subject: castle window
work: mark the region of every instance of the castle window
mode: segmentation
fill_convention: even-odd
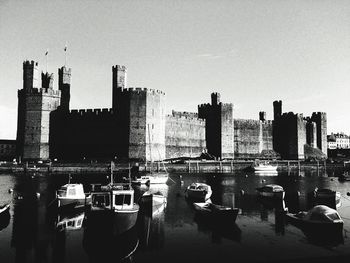
[[[152,117],[154,117],[154,109],[152,109]]]
[[[154,124],[152,124],[152,129],[154,129]]]

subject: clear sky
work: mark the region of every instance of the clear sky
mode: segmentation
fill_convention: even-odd
[[[210,102],[210,92],[220,92],[222,102],[232,102],[235,107],[235,117],[258,119],[258,111],[266,111],[268,119],[272,119],[272,101],[283,100],[283,112],[292,111],[309,115],[314,111],[325,111],[328,115],[328,133],[340,131],[350,133],[349,99],[350,95],[350,1],[330,0],[211,0],[168,1],[164,0],[112,1],[62,1],[27,0],[17,1],[0,0],[0,138],[15,139],[17,115],[17,90],[22,88],[22,62],[26,59],[38,61],[41,69],[45,70],[45,51],[49,48],[48,71],[55,73],[55,86],[57,90],[57,68],[64,64],[64,45],[68,41],[68,66],[72,68],[71,108],[96,108],[111,107],[112,81],[112,66],[118,64],[128,67],[128,87],[145,87],[163,90],[167,97],[167,110],[197,111],[197,104]]]

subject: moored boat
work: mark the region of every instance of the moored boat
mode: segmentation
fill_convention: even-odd
[[[58,203],[58,207],[65,208],[72,208],[83,207],[88,204],[89,204],[91,200],[91,196],[87,194],[85,194],[84,189],[82,184],[73,184],[69,183],[64,185],[60,187],[60,189],[56,191],[56,198]]]
[[[287,221],[304,231],[306,234],[313,235],[321,235],[326,238],[335,236],[342,237],[343,231],[343,221],[340,216],[336,210],[324,205],[317,205],[307,212],[302,211],[296,214],[286,213]]]
[[[259,172],[277,172],[277,166],[272,165],[268,163],[260,163],[254,166],[254,171]]]
[[[262,197],[266,197],[273,198],[283,199],[285,195],[285,192],[282,186],[274,184],[269,184],[262,187],[256,188],[258,196]]]
[[[133,227],[136,223],[137,218],[139,209],[139,205],[134,202],[134,191],[129,184],[110,184],[105,186],[97,185],[93,185],[91,195],[91,210],[88,217],[95,217],[99,218],[103,217],[107,217],[107,221],[110,221],[113,225],[113,233],[118,234],[122,233]]]
[[[155,174],[149,175],[143,175],[139,177],[137,177],[133,180],[132,181],[133,184],[166,184],[166,183],[168,180],[168,174],[166,173],[157,174],[159,173]]]
[[[209,199],[211,197],[212,193],[211,187],[209,185],[202,183],[192,183],[192,184],[188,186],[186,190],[185,195],[187,198],[200,201],[205,201]]]
[[[217,220],[218,224],[219,223],[227,222],[234,223],[237,217],[239,210],[238,208],[233,208],[225,206],[214,204],[210,202],[204,202],[200,203],[193,203],[194,207],[199,213],[210,216],[212,220]]]

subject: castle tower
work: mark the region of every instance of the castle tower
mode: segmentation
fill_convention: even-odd
[[[23,64],[23,89],[27,91],[32,89],[35,88],[39,88],[40,74],[39,76],[38,62],[30,61],[24,61]]]
[[[112,88],[113,86],[112,95],[112,107],[113,109],[117,109],[117,98],[119,93],[118,91],[125,89],[127,86],[127,70],[125,66],[124,66],[117,65],[112,67],[112,75],[113,73],[112,80]]]
[[[59,67],[58,72],[59,80],[58,87],[61,92],[61,98],[60,105],[60,109],[65,111],[69,111],[70,107],[69,105],[70,101],[70,95],[71,75],[71,68],[66,68],[68,67],[64,66],[60,68]]]
[[[46,90],[49,89],[53,89],[53,85],[54,77],[53,73],[51,74],[47,73],[49,72],[43,73],[42,71],[41,75],[42,81],[42,88]]]
[[[282,101],[280,100],[278,101],[274,101],[273,104],[274,116],[274,120],[277,120],[280,116],[281,118],[282,112]]]
[[[325,112],[314,112],[311,117],[311,120],[316,123],[316,127],[317,131],[316,133],[317,137],[317,148],[319,148],[327,157],[327,117]]]
[[[198,117],[206,120],[205,132],[206,142],[208,153],[213,155],[218,158],[234,158],[234,125],[233,116],[234,118],[233,104],[229,103],[224,103],[220,102],[220,93],[211,93],[211,104],[203,104],[198,106]]]
[[[38,63],[26,61],[23,64],[23,89],[18,91],[18,126],[17,131],[18,157],[25,160],[49,159],[49,138],[50,112],[54,110],[59,106],[60,100],[60,91],[53,90],[53,74],[46,73],[42,73],[42,87],[38,88]]]
[[[259,120],[263,122],[266,121],[266,112],[264,111],[260,111],[259,114]]]

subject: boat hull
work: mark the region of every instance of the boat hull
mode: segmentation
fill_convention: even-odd
[[[211,196],[211,192],[207,192],[206,190],[197,190],[187,189],[186,193],[186,197],[189,199],[199,201],[207,201]]]
[[[90,211],[88,217],[89,224],[98,224],[95,222],[100,222],[103,224],[109,224],[110,228],[113,232],[113,234],[117,235],[127,231],[132,228],[136,224],[139,210],[139,205],[134,204],[134,208],[130,209],[117,210],[113,210],[109,209],[101,210]]]
[[[83,207],[91,203],[91,198],[89,197],[81,198],[75,199],[77,198],[69,198],[57,197],[58,207],[63,208],[76,208]]]
[[[342,238],[343,234],[343,223],[342,221],[334,223],[323,222],[315,221],[311,221],[300,218],[299,218],[293,214],[289,213],[286,213],[286,217],[287,221],[288,222],[295,226],[299,228],[307,235],[313,237],[322,237],[331,239],[338,238]]]
[[[284,199],[285,195],[285,192],[284,191],[278,192],[270,192],[260,191],[258,190],[257,192],[258,196],[265,198],[271,198],[280,199]]]
[[[194,203],[193,205],[197,212],[207,217],[211,220],[222,223],[234,223],[236,220],[239,210],[238,208],[233,208],[215,205],[206,206],[207,203]]]

